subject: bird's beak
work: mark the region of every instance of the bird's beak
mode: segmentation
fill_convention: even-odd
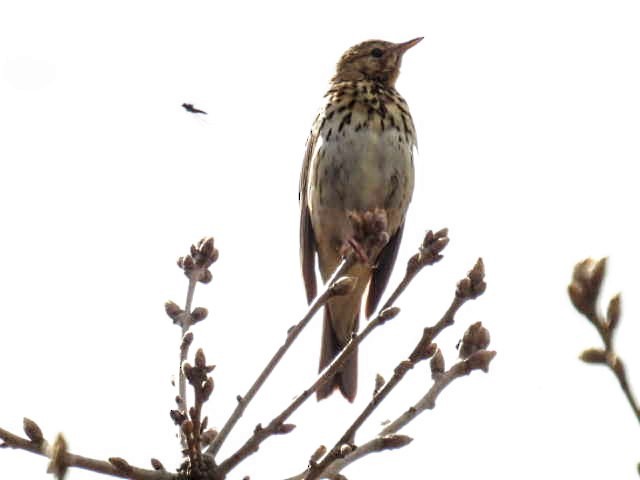
[[[394,49],[401,55],[403,54],[409,49],[417,44],[421,41],[422,41],[424,37],[418,37],[409,41],[397,44],[396,44]]]

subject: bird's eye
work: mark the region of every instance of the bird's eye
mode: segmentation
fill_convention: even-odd
[[[383,53],[383,51],[379,48],[374,48],[371,52],[371,56],[378,58],[382,57]]]

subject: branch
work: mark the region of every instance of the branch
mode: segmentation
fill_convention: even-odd
[[[363,340],[376,328],[396,316],[400,310],[396,308],[389,308],[379,313],[366,327],[361,333],[354,335],[341,352],[320,374],[314,382],[291,402],[281,413],[271,420],[267,426],[257,425],[252,436],[233,454],[219,465],[224,474],[236,467],[239,463],[258,450],[261,443],[269,437],[276,434],[288,433],[296,426],[283,423],[310,397],[316,392],[319,387],[327,382],[343,365],[348,357]]]
[[[326,284],[326,288],[313,301],[304,317],[293,327],[289,330],[284,344],[279,348],[244,396],[239,396],[237,406],[207,450],[207,454],[215,457],[222,445],[237,422],[242,416],[246,408],[294,341],[320,308],[324,306],[331,297],[349,293],[356,286],[350,277],[342,277],[356,261],[354,255],[348,255],[340,264],[331,278]]]
[[[434,234],[431,230],[427,231],[418,252],[409,259],[404,276],[400,283],[381,308],[383,310],[393,305],[399,297],[419,272],[426,266],[435,264],[443,258],[441,253],[449,242],[448,233],[448,229],[445,228],[438,231]]]
[[[605,317],[598,311],[597,306],[606,269],[606,257],[596,261],[589,258],[575,265],[572,281],[568,288],[568,294],[574,306],[596,329],[604,345],[604,349],[598,348],[591,348],[582,352],[580,359],[586,363],[606,365],[615,376],[624,394],[639,423],[640,421],[640,408],[631,389],[623,362],[616,352],[614,346],[614,335],[619,324],[621,313],[621,297],[619,293],[610,299]]]
[[[344,292],[337,292],[338,280],[358,261],[367,263],[372,253],[383,246],[388,239],[386,232],[387,224],[386,212],[380,210],[358,213],[352,212],[349,217],[354,229],[354,238],[344,246],[343,259],[332,276],[326,284],[325,289],[312,303],[307,313],[300,322],[289,331],[286,341],[267,365],[244,397],[238,397],[238,404],[222,429],[209,448],[207,453],[215,457],[230,432],[243,413],[249,403],[298,335],[318,310],[328,301],[331,296],[349,293],[355,286],[352,279]],[[297,407],[292,404],[269,424],[272,428],[262,429],[261,425],[257,426],[252,437],[235,453],[219,465],[224,471],[228,471],[257,449],[259,444],[270,435],[278,433],[283,427],[282,423]],[[292,408],[289,414],[284,413],[290,408]],[[284,415],[283,421],[276,421]],[[307,398],[300,397],[301,403]]]
[[[376,328],[395,317],[401,311],[391,305],[399,296],[423,267],[434,264],[442,258],[441,253],[448,243],[447,230],[443,229],[435,234],[431,231],[427,232],[418,253],[409,260],[405,276],[386,303],[386,308],[382,309],[367,325],[360,333],[354,335],[343,349],[325,369],[321,372],[312,385],[306,389],[288,406],[265,427],[260,424],[256,427],[252,436],[233,454],[220,464],[220,469],[225,473],[231,470],[246,458],[257,451],[261,443],[272,435],[284,433],[283,429],[290,431],[295,426],[284,424],[284,421],[325,383],[342,367],[346,360],[362,341]],[[372,250],[369,244],[367,250]]]
[[[488,373],[488,367],[491,361],[496,356],[496,351],[479,350],[473,354],[467,359],[454,364],[450,369],[442,373],[434,373],[434,382],[429,390],[418,402],[389,424],[378,435],[388,435],[397,432],[425,410],[430,410],[435,408],[437,398],[444,389],[456,379],[468,375],[475,370],[481,370]]]
[[[345,456],[345,445],[354,448],[353,443],[357,431],[366,420],[388,395],[400,382],[408,371],[421,361],[431,357],[437,352],[437,346],[432,342],[444,328],[454,324],[455,315],[459,308],[468,300],[476,298],[484,292],[487,286],[484,280],[484,268],[482,260],[479,259],[464,279],[458,282],[453,301],[443,316],[434,326],[425,328],[421,337],[406,360],[402,360],[394,370],[393,376],[382,388],[377,390],[369,403],[337,442],[328,454],[319,463],[311,462],[305,480],[314,480],[319,478],[332,463]],[[473,347],[477,350],[478,341],[483,342],[481,347],[485,348],[488,344],[488,331],[485,337],[474,332],[474,336],[465,334],[468,343],[460,350],[472,352]],[[387,431],[382,435],[394,434],[397,430]],[[375,447],[379,446],[381,442],[376,442]],[[470,346],[473,342],[474,347]]]
[[[180,346],[178,384],[178,395],[176,399],[179,411],[186,415],[186,387],[187,381],[182,368],[188,357],[189,348],[193,340],[193,335],[190,331],[191,326],[207,317],[208,311],[200,306],[192,310],[192,303],[197,283],[207,284],[211,281],[212,275],[209,267],[219,258],[219,252],[215,247],[213,237],[204,237],[196,244],[191,245],[189,254],[178,259],[177,264],[183,271],[189,281],[185,303],[185,308],[181,309],[176,303],[169,301],[165,303],[165,311],[175,324],[181,327],[181,335],[182,341]],[[181,428],[180,433],[182,448],[188,448],[186,436]]]
[[[0,446],[25,450],[40,455],[51,458],[48,471],[61,479],[68,467],[76,467],[95,472],[134,480],[176,480],[179,476],[168,472],[163,469],[149,470],[133,467],[124,460],[118,457],[113,457],[106,461],[99,460],[70,453],[66,449],[66,443],[60,434],[53,445],[49,446],[40,433],[40,437],[32,435],[35,429],[39,432],[39,428],[32,420],[24,419],[25,431],[29,439],[20,437],[0,427],[0,438],[4,442]]]

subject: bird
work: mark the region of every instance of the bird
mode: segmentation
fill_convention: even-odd
[[[202,114],[206,115],[208,113],[204,111],[197,108],[192,104],[187,103],[183,103],[182,106],[186,111],[191,113],[198,114]]]
[[[316,271],[316,256],[322,281],[327,282],[339,264],[346,247],[353,242],[354,228],[350,218],[355,214],[381,209],[386,213],[388,241],[371,259],[371,266],[357,261],[345,274],[357,279],[355,288],[350,294],[332,298],[325,304],[319,368],[321,372],[344,347],[358,330],[364,292],[369,287],[364,312],[368,318],[374,312],[386,287],[395,262],[402,237],[406,214],[414,188],[414,151],[417,146],[415,129],[407,103],[395,88],[403,55],[424,38],[419,37],[402,43],[393,43],[381,40],[368,40],[349,48],[340,58],[326,94],[326,102],[313,123],[306,145],[299,185],[300,219],[300,259],[307,300],[310,304],[317,294]],[[348,401],[353,402],[357,392],[358,353],[356,349],[337,373],[316,391],[317,400],[322,400],[338,389]]]

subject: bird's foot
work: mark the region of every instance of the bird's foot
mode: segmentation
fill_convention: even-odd
[[[346,241],[344,249],[346,253],[350,248],[354,253],[357,259],[361,262],[366,265],[370,265],[371,263],[369,254],[365,250],[365,249],[356,238],[352,237]]]

